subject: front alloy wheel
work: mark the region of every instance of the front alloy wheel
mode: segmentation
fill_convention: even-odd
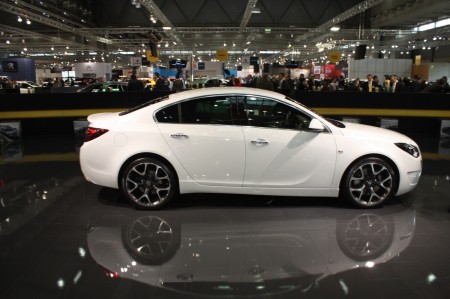
[[[367,158],[359,161],[350,168],[346,174],[343,188],[344,196],[359,207],[377,207],[395,194],[397,183],[397,178],[396,174],[390,165],[382,159],[376,158]]]
[[[172,171],[163,163],[156,159],[150,158],[140,158],[130,163],[124,170],[121,177],[121,189],[124,195],[138,208],[150,210],[159,208],[166,204],[175,196],[177,188],[176,187],[176,180]]]

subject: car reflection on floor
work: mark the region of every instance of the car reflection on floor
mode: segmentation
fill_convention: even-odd
[[[141,211],[127,210],[126,214],[109,216],[102,211],[94,214],[87,239],[90,254],[110,278],[124,278],[182,293],[199,295],[250,296],[258,297],[264,295],[295,291],[307,292],[321,280],[331,275],[360,267],[370,268],[395,258],[410,244],[415,228],[415,213],[411,208],[394,211],[398,206],[375,210],[359,211],[342,209],[321,218],[321,208],[292,209],[253,209],[250,215],[246,209],[231,209],[209,210],[205,215],[196,210],[145,213]]]

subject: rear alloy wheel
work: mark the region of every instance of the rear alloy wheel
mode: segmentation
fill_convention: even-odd
[[[381,206],[383,202],[384,202],[394,195],[396,191],[397,182],[397,178],[396,174],[390,165],[382,159],[376,158],[365,158],[354,164],[348,171],[345,176],[343,187],[343,193],[345,197],[358,207],[368,208]]]
[[[150,158],[140,158],[127,165],[122,174],[121,181],[121,189],[123,193],[137,208],[149,210],[157,209],[168,203],[177,193],[175,174],[163,163],[156,159]]]

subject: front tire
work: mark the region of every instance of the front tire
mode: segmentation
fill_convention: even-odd
[[[136,207],[140,209],[151,210],[158,209],[167,204],[177,193],[177,189],[176,178],[172,170],[164,163],[156,159],[144,157],[146,158],[138,158],[127,165],[121,175],[120,187],[122,192],[129,201]]]
[[[371,208],[380,207],[385,201],[394,196],[398,181],[397,176],[391,165],[385,161],[379,158],[365,158],[357,162],[346,172],[342,185],[343,196],[353,204],[362,208]]]

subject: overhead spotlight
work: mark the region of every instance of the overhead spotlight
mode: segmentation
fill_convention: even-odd
[[[31,24],[31,21],[28,19],[26,19],[26,24],[29,25]]]
[[[338,26],[334,26],[330,28],[330,31],[335,32],[339,31],[340,29],[340,27]]]
[[[248,46],[251,42],[252,41],[247,41],[246,43]]]
[[[17,19],[18,22],[22,22],[23,21],[21,17],[19,15]]]
[[[223,45],[224,45],[225,48],[227,45],[225,41]]]
[[[6,40],[6,44],[10,44],[10,41],[8,40]]]
[[[51,50],[54,51],[54,47],[51,47]]]

